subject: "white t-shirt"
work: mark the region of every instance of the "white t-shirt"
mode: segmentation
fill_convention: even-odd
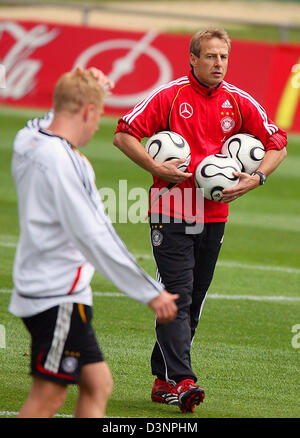
[[[15,257],[13,272],[14,287],[9,308],[12,314],[22,317],[28,317],[64,302],[78,302],[89,305],[93,304],[90,283],[95,269],[115,284],[117,288],[132,298],[143,303],[147,303],[159,295],[164,287],[146,274],[137,264],[118,235],[105,211],[96,186],[94,171],[88,160],[65,140],[44,129],[51,122],[51,114],[42,119],[31,121],[16,135],[12,163],[12,172],[18,197],[20,236]]]

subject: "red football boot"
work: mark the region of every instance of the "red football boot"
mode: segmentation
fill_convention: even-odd
[[[157,378],[156,378],[152,389],[152,393],[151,395],[152,401],[166,404],[171,405],[178,405],[178,395],[175,389],[174,385],[166,381],[161,380]]]
[[[204,399],[205,394],[204,389],[199,386],[194,384],[196,383],[191,379],[184,379],[176,385],[175,389],[178,394],[178,404],[181,411],[185,413],[190,412],[194,413],[195,406],[199,405]]]

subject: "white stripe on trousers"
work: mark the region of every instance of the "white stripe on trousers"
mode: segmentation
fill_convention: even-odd
[[[72,312],[73,312],[73,303],[72,302],[68,303],[64,303],[59,306],[53,338],[52,343],[45,362],[44,368],[54,373],[58,372],[59,367],[63,351],[65,344],[70,328]]]

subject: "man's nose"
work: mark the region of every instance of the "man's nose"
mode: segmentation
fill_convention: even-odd
[[[216,56],[215,61],[215,65],[217,66],[221,66],[222,62],[220,61],[222,61],[221,56]]]

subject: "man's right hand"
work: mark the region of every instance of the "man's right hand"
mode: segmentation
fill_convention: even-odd
[[[161,163],[154,160],[146,151],[143,145],[132,135],[122,132],[117,132],[114,137],[113,143],[131,159],[138,165],[158,178],[175,184],[179,184],[192,176],[192,173],[184,172],[178,169],[181,164],[185,163],[186,159],[175,159]]]
[[[169,161],[162,163],[155,162],[155,166],[151,173],[158,178],[172,183],[179,184],[192,176],[192,173],[182,171],[177,168],[181,164],[185,163],[186,159],[174,159]]]
[[[149,307],[155,312],[157,317],[157,321],[161,324],[165,324],[171,321],[176,318],[177,312],[177,306],[175,302],[180,296],[177,294],[171,294],[164,289],[159,296],[152,300],[148,303]]]

